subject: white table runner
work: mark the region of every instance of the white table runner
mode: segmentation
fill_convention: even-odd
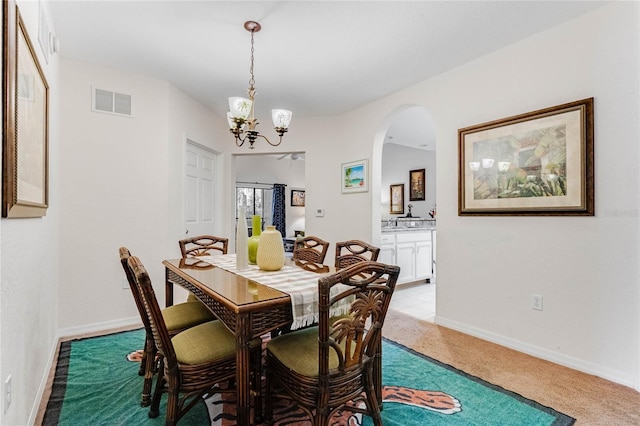
[[[293,319],[292,330],[318,323],[319,319],[318,302],[318,279],[325,274],[321,274],[307,271],[299,267],[286,265],[278,271],[263,271],[256,265],[250,265],[244,270],[237,270],[235,254],[225,254],[227,255],[203,256],[197,258],[205,262],[261,284],[268,286],[288,294],[291,298]],[[349,308],[349,299],[331,309],[331,316],[345,315]],[[347,286],[337,285],[332,288],[331,296],[344,290]]]

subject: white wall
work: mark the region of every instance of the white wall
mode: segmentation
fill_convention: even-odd
[[[437,131],[438,265],[438,323],[637,388],[640,382],[639,207],[638,137],[639,95],[638,3],[617,2],[568,23],[544,32],[340,117],[341,122],[353,126],[334,130],[336,159],[327,155],[324,169],[335,170],[341,162],[370,156],[374,174],[379,166],[382,142],[390,114],[401,105],[423,105],[434,119]],[[585,217],[457,217],[457,129],[591,96],[595,97],[596,216]],[[375,240],[377,189],[357,197],[335,194],[333,180],[318,197],[333,209],[341,202],[341,211],[348,212],[348,230],[333,217],[318,223],[318,234],[336,225],[338,234],[358,233]],[[533,311],[530,307],[531,293],[544,295],[544,311]],[[307,183],[328,179],[308,162]],[[363,218],[372,212],[373,226]]]
[[[38,400],[44,386],[57,339],[58,321],[58,234],[60,199],[56,196],[60,184],[59,180],[60,140],[59,112],[60,92],[55,82],[58,75],[58,56],[51,56],[48,64],[44,58],[37,39],[38,19],[38,2],[20,2],[21,13],[37,56],[50,87],[49,142],[49,208],[45,217],[29,219],[0,219],[0,378],[2,384],[10,374],[12,378],[12,402],[7,412],[0,411],[0,424],[11,425],[22,425],[34,418]]]

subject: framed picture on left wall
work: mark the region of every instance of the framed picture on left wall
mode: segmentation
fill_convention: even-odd
[[[48,121],[49,87],[23,20],[14,0],[3,2],[4,57],[3,70],[5,92],[3,102],[4,129],[3,150],[3,174],[2,216],[8,218],[45,217],[48,206]]]

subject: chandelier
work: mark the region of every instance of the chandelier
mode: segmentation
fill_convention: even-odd
[[[250,149],[254,149],[254,144],[258,137],[262,138],[273,146],[278,146],[282,141],[283,136],[288,130],[292,115],[292,111],[281,109],[272,109],[272,119],[279,138],[278,143],[273,143],[266,137],[258,132],[255,127],[260,123],[254,118],[254,97],[256,92],[254,85],[255,81],[253,69],[254,67],[254,33],[261,31],[261,26],[258,22],[252,21],[248,21],[244,23],[244,28],[251,33],[251,51],[250,76],[248,92],[249,98],[235,97],[229,97],[229,111],[227,115],[230,131],[235,137],[236,145],[240,147],[248,140],[250,145]]]

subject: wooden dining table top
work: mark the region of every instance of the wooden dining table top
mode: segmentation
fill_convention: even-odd
[[[207,293],[214,292],[221,297],[219,301],[229,309],[237,313],[245,311],[260,310],[267,308],[272,305],[290,303],[290,296],[286,293],[253,280],[212,265],[197,258],[165,259],[163,265],[201,289]],[[303,261],[297,261],[287,257],[285,264],[289,266],[296,266],[308,271],[323,274],[334,272],[335,268],[330,266]]]

